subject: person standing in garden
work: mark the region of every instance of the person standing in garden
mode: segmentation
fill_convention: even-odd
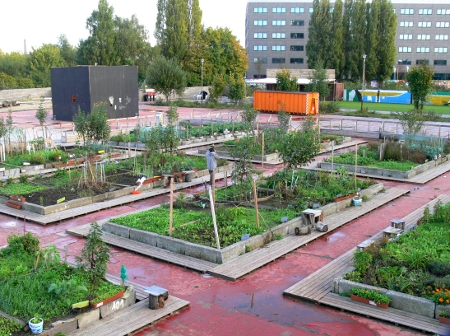
[[[210,176],[210,180],[209,184],[212,186],[214,178],[214,172],[217,167],[217,159],[219,158],[215,150],[214,146],[211,146],[209,150],[207,151],[205,157],[206,155],[207,168],[209,171]]]

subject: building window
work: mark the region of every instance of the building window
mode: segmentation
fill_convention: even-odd
[[[434,48],[434,52],[437,53],[446,53],[448,52],[448,48],[446,47],[436,47],[438,48]]]
[[[290,63],[293,64],[302,64],[304,63],[304,59],[302,58],[290,58]]]
[[[310,7],[309,9],[309,13],[313,13],[313,7]]]
[[[430,49],[429,47],[417,47],[416,50],[417,53],[429,53]]]
[[[267,7],[255,7],[254,9],[254,13],[267,13]]]
[[[437,15],[450,15],[450,9],[437,9]]]
[[[257,39],[266,39],[267,37],[267,33],[254,33],[254,38]]]
[[[302,45],[291,45],[290,48],[291,51],[304,51],[304,46]]]
[[[286,22],[285,20],[273,20],[272,23],[273,26],[285,26]]]
[[[254,23],[255,26],[266,26],[267,24],[267,20],[255,20]]]
[[[255,57],[253,62],[256,63],[263,64],[267,64],[267,58],[259,58],[257,57],[256,59]]]
[[[285,51],[285,46],[281,45],[276,45],[272,46],[272,51]]]
[[[418,27],[427,28],[431,27],[431,22],[418,22]]]
[[[400,40],[412,40],[412,34],[401,34],[399,37]]]
[[[275,13],[284,13],[286,12],[286,8],[284,7],[274,7],[273,9],[272,7],[272,12]]]
[[[272,38],[275,39],[285,39],[286,35],[285,33],[272,33]]]
[[[401,53],[411,53],[411,47],[399,47],[398,52]]]
[[[436,35],[435,38],[435,40],[448,40],[448,35]]]
[[[414,13],[414,9],[406,9],[402,8],[400,13],[404,15],[413,15]]]
[[[304,8],[302,7],[292,7],[291,9],[291,13],[304,13]]]
[[[407,59],[401,59],[400,61],[399,59],[397,64],[400,65],[411,65],[411,60]]]
[[[447,60],[434,60],[434,65],[441,66],[446,66],[447,64]]]
[[[304,26],[304,20],[291,20],[291,26]]]
[[[419,9],[419,15],[431,15],[432,13],[432,9]]]
[[[303,39],[304,37],[304,33],[291,33],[290,36],[293,39]]]
[[[255,45],[254,47],[254,51],[267,51],[267,46],[265,45]]]
[[[424,64],[428,65],[429,64],[429,60],[425,59],[420,59],[416,60],[416,65]]]
[[[413,27],[414,23],[413,25],[413,22],[411,22],[405,21],[405,22],[401,21],[403,22],[400,22],[400,27]]]
[[[430,40],[430,35],[424,34],[420,34],[422,35],[418,35],[417,38],[419,40]]]
[[[449,28],[449,22],[436,22],[436,27],[443,28]]]
[[[285,63],[285,58],[272,58],[272,63],[275,63],[280,64]]]

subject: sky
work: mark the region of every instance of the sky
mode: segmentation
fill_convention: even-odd
[[[85,39],[89,36],[86,27],[86,21],[93,11],[98,8],[98,0],[76,0],[72,1],[64,0],[1,0],[0,10],[2,15],[0,22],[0,48],[4,53],[8,53],[17,51],[23,53],[25,39],[28,52],[45,44],[56,44],[61,33],[66,35],[71,45],[77,46],[80,39]],[[247,0],[199,0],[200,6],[203,13],[202,22],[205,27],[228,27],[241,43],[245,47],[245,15]],[[156,20],[157,8],[157,0],[108,0],[109,5],[113,7],[115,15],[124,18],[130,18],[134,13],[137,17],[140,24],[145,26],[149,33],[149,39],[152,45],[156,45],[153,35]]]

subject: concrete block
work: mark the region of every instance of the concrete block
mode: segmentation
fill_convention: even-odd
[[[338,290],[338,294],[346,293],[350,293],[351,289],[354,287],[360,288],[361,289],[376,290],[380,293],[385,294],[387,294],[387,289],[382,288],[354,282],[343,279],[340,279],[339,282],[338,286],[339,286]]]
[[[58,333],[69,334],[74,331],[78,328],[78,322],[77,318],[74,318],[69,320],[63,321],[57,321],[52,323],[53,328],[48,331],[46,329],[43,334],[51,336],[58,334]]]
[[[343,278],[338,277],[340,278],[336,278],[333,280],[332,291],[334,293],[339,294],[339,284],[342,279],[343,281]]]
[[[136,299],[136,292],[132,289],[127,293],[129,294],[124,294],[124,296],[99,308],[100,312],[100,318],[104,318],[135,303]]]
[[[94,309],[82,314],[81,314],[77,316],[78,324],[78,328],[82,329],[83,328],[84,328],[90,324],[100,319],[100,310],[98,309]]]
[[[387,291],[387,295],[391,298],[390,307],[409,312],[428,317],[433,318],[435,317],[435,303],[430,300],[423,298],[410,295],[398,292],[392,291]]]
[[[129,239],[136,241],[153,246],[156,246],[156,239],[158,235],[153,233],[142,230],[134,229],[130,229],[129,232]]]
[[[123,237],[129,239],[130,237],[130,230],[132,230],[128,227],[109,222],[105,222],[107,223],[102,224],[102,230],[118,236]]]

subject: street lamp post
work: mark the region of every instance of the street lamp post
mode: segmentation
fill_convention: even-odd
[[[394,77],[393,75],[394,82],[396,79],[396,66],[393,66]]]
[[[201,62],[201,94],[200,92],[201,96],[201,103],[203,103],[203,96],[204,98],[203,89],[203,70],[204,60],[202,57]]]
[[[362,80],[362,84],[361,101],[361,112],[363,112],[363,94],[365,87],[365,66],[366,54],[364,54],[363,57],[363,67]]]

